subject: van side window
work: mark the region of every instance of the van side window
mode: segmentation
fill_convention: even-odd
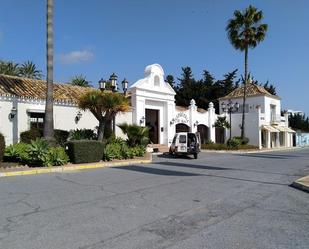
[[[176,142],[176,136],[174,136],[172,143],[175,144]]]
[[[186,135],[180,135],[179,138],[179,143],[186,143]]]

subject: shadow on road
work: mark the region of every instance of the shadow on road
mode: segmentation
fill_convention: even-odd
[[[267,159],[290,159],[300,157],[297,155],[292,155],[276,154],[260,153],[256,154],[234,154],[235,156],[248,157],[262,158]]]
[[[198,169],[215,170],[235,170],[232,168],[228,168],[212,166],[203,165],[193,164],[189,164],[177,162],[156,162],[152,164],[155,164],[171,166],[180,167],[193,168]]]
[[[140,166],[136,166],[132,165],[134,166],[128,166],[112,167],[115,169],[127,170],[132,171],[144,173],[157,175],[172,176],[201,176],[202,174],[189,173],[185,172],[177,171],[162,169],[148,167]]]

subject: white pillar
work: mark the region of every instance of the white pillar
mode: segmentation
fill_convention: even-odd
[[[275,147],[278,147],[276,148],[280,147],[280,132],[276,132],[276,136]]]
[[[197,130],[197,126],[193,125],[195,124],[197,120],[196,121],[196,116],[197,108],[196,103],[194,99],[191,99],[189,109],[189,115],[190,115],[189,119],[190,125],[189,123],[190,127],[190,131],[195,133]]]
[[[266,148],[269,148],[267,149],[271,148],[271,135],[270,131],[267,130],[266,135]]]
[[[214,142],[215,142],[216,138],[215,140],[216,137],[214,124],[216,120],[215,110],[214,106],[212,102],[209,103],[208,113],[209,117],[208,115],[208,125],[210,134],[209,135],[209,139]]]

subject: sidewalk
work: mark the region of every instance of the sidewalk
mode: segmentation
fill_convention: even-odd
[[[104,168],[107,167],[126,166],[138,164],[144,164],[152,162],[152,157],[151,153],[147,153],[144,158],[137,158],[125,160],[117,160],[106,162],[87,163],[83,164],[68,164],[63,166],[43,167],[30,167],[16,168],[0,169],[0,177],[19,176],[38,174],[53,173],[60,173],[70,171],[76,171],[90,169]]]
[[[302,190],[309,193],[309,175],[304,177],[303,177],[297,180],[292,183],[292,187],[294,187],[298,189]]]

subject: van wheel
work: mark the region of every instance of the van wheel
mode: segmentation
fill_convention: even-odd
[[[198,158],[198,154],[196,152],[194,155],[194,159],[197,159]]]

